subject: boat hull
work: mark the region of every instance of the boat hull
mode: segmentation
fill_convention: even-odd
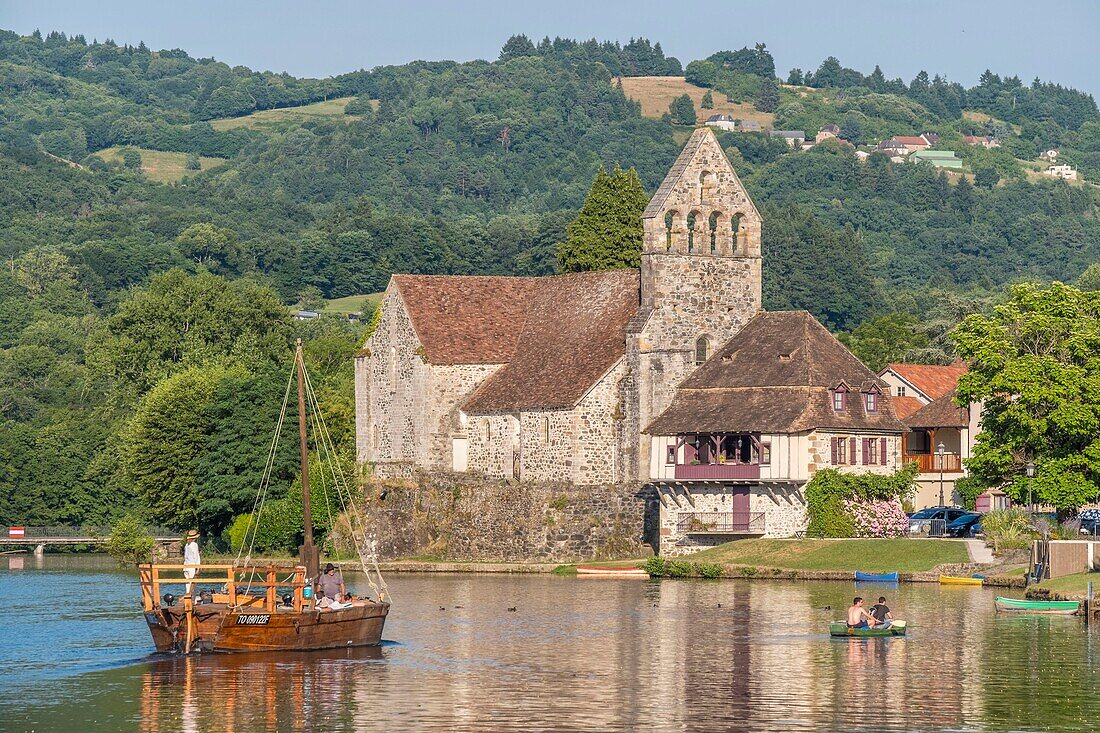
[[[865,573],[860,571],[855,571],[855,581],[876,582],[899,582],[899,575],[897,572],[884,574]]]
[[[632,577],[637,578],[650,578],[649,573],[640,568],[613,568],[586,566],[578,565],[576,568],[578,576],[591,577],[626,578]]]
[[[974,577],[965,577],[943,576],[939,576],[939,581],[941,584],[956,585],[970,585],[979,586],[983,585],[983,579]]]
[[[904,621],[895,620],[889,628],[877,628],[867,629],[851,628],[843,621],[833,622],[830,626],[830,636],[836,637],[867,638],[905,636],[906,632],[906,625]]]
[[[247,609],[238,609],[212,604],[195,606],[195,625],[189,651],[223,653],[277,651],[305,651],[359,646],[377,646],[380,642],[390,603],[383,602],[360,605],[338,610],[283,611],[271,613]],[[182,605],[148,611],[145,615],[154,643],[159,652],[187,652],[185,613]]]
[[[1002,597],[996,597],[995,602],[996,611],[1005,612],[1057,615],[1073,615],[1079,612],[1079,603],[1075,601],[1034,601],[1022,599],[1014,599]]]

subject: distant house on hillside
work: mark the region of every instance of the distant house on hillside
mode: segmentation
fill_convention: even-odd
[[[1078,176],[1077,170],[1072,166],[1068,164],[1052,165],[1045,171],[1046,175],[1067,180],[1077,180]]]
[[[929,145],[936,145],[940,138],[940,134],[933,132],[926,132],[919,136],[927,141]]]
[[[980,425],[981,406],[977,403],[963,408],[955,403],[957,381],[968,370],[965,364],[958,362],[948,366],[904,363],[891,363],[879,373],[880,379],[888,385],[896,415],[910,429],[903,442],[902,463],[917,462],[920,470],[917,480],[918,492],[914,500],[915,508],[939,505],[941,466],[944,483],[944,501],[954,503],[954,481],[966,475],[964,461],[970,457]],[[945,447],[941,455],[938,448],[941,444]]]
[[[309,310],[298,310],[293,313],[293,319],[299,321],[312,320],[320,317],[320,312]]]
[[[773,130],[770,134],[775,137],[780,137],[785,140],[789,147],[797,149],[806,141],[806,133],[801,130]]]
[[[708,126],[728,131],[732,131],[736,129],[737,123],[736,119],[729,115],[723,114],[715,114],[708,117],[705,124]]]
[[[855,154],[858,160],[862,161],[866,161],[870,157],[871,153],[861,150],[857,150]]]
[[[1059,151],[1055,149],[1049,149],[1039,154],[1039,158],[1043,160],[1051,163],[1055,162],[1059,155]]]
[[[993,148],[1000,147],[1000,144],[997,140],[990,136],[982,136],[966,135],[963,140],[970,145],[980,145],[986,148]]]
[[[838,125],[834,124],[828,124],[822,128],[817,134],[815,138],[815,142],[818,143],[822,142],[826,139],[839,137],[840,133],[840,129]]]
[[[927,138],[922,136],[893,136],[889,141],[904,148],[906,155],[910,154],[919,150],[927,149],[931,144]]]
[[[963,161],[957,157],[954,151],[946,150],[922,150],[911,153],[907,159],[912,163],[925,162],[930,163],[935,167],[956,170],[963,170]]]
[[[892,138],[881,142],[876,146],[876,150],[885,154],[891,157],[908,155],[909,152],[905,145]]]

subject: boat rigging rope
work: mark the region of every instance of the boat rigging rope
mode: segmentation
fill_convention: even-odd
[[[367,542],[367,534],[364,520],[355,504],[353,492],[342,470],[337,470],[340,459],[319,404],[317,396],[308,372],[304,372],[307,399],[313,409],[314,423],[321,440],[317,441],[319,453],[326,455],[328,460],[321,461],[321,471],[323,476],[326,462],[332,475],[333,483],[343,510],[348,517],[354,546],[360,559],[362,569],[369,585],[381,601],[388,595],[388,589],[377,563],[376,541],[372,540],[370,544],[370,565],[365,557],[363,544]],[[356,525],[358,525],[359,537],[356,537]],[[372,567],[377,581],[372,576],[371,571]]]
[[[255,496],[253,505],[241,544],[233,565],[239,564],[247,546],[247,552],[244,563],[245,568],[251,564],[251,557],[259,526],[259,520],[270,484],[282,429],[284,424],[291,391],[295,376],[296,365],[291,367],[276,427],[269,446],[267,459],[260,483]],[[250,591],[252,580],[250,573],[246,592]],[[251,530],[251,539],[248,538]]]

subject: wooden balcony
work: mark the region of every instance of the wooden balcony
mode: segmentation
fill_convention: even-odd
[[[707,464],[679,464],[675,466],[675,480],[711,480],[734,479],[760,479],[760,465],[743,463],[709,463]]]
[[[918,462],[920,474],[938,474],[940,470],[940,455],[936,453],[926,453],[924,454],[903,454],[903,462],[908,463],[914,461]],[[963,473],[960,454],[955,453],[946,453],[942,454],[942,469],[944,474]]]
[[[763,535],[765,531],[765,513],[761,512],[698,512],[682,513],[678,514],[677,529],[681,534],[718,535]]]

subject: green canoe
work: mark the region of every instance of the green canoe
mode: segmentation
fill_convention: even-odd
[[[1076,601],[1042,601],[1006,598],[1007,597],[996,597],[995,602],[996,611],[1068,615],[1077,614],[1080,604]]]
[[[894,620],[889,628],[849,628],[845,621],[837,621],[830,624],[830,634],[834,637],[879,637],[904,636],[906,632],[906,622],[901,620]]]

